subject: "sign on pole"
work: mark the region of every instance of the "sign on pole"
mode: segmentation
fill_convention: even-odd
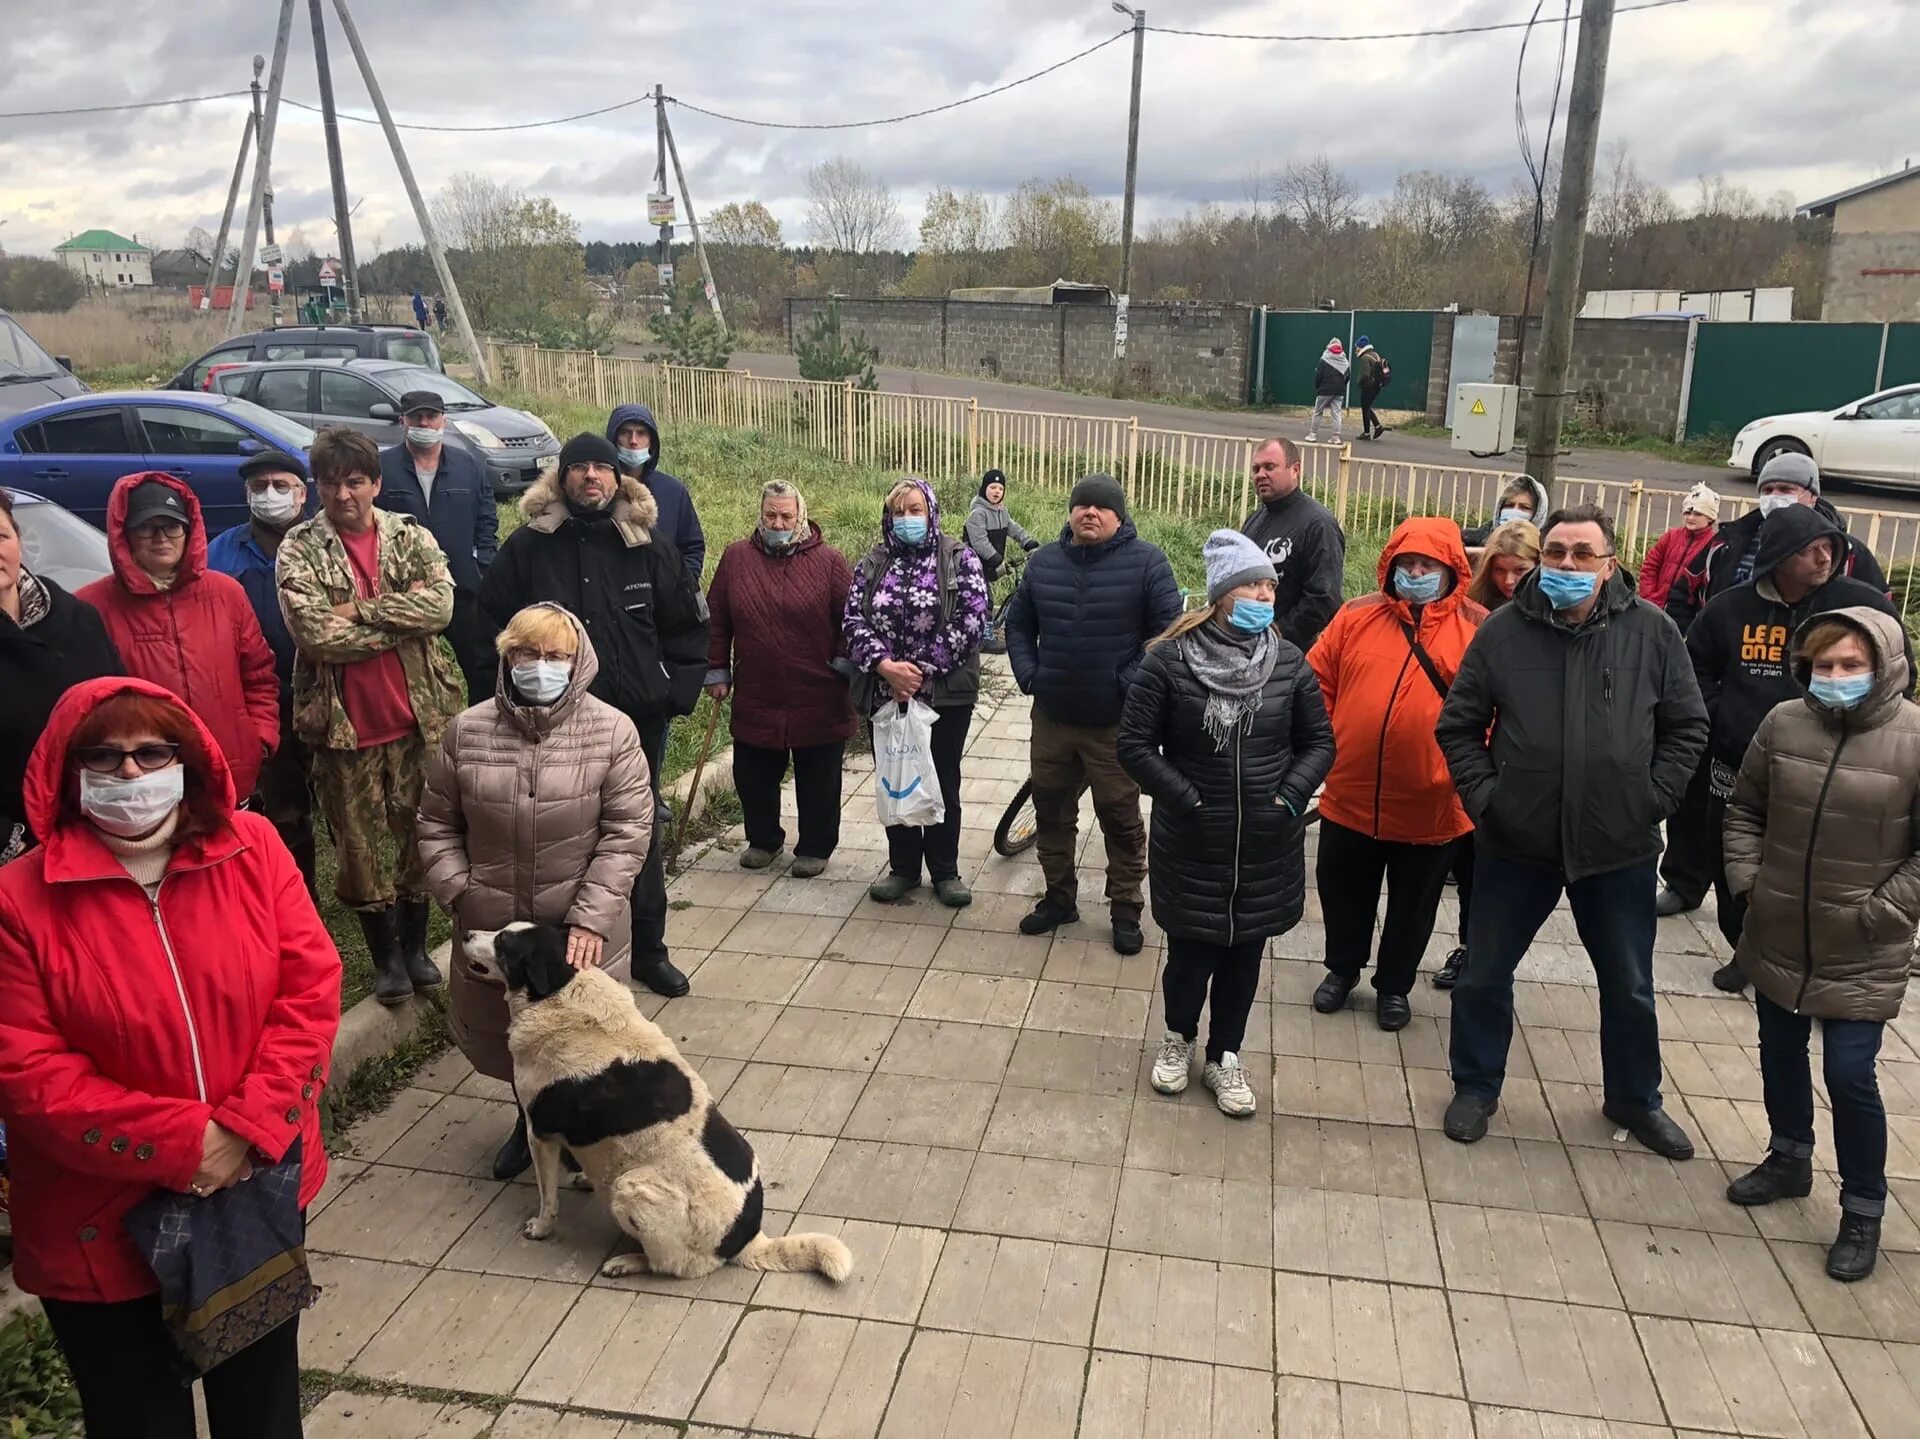
[[[675,218],[675,199],[670,193],[651,193],[647,198],[647,211],[648,223],[656,226],[673,224]]]
[[[658,274],[659,282],[662,288],[670,291],[674,285],[675,269],[673,263],[669,262],[658,265]]]
[[[332,285],[338,281],[338,271],[331,261],[324,261],[321,266],[318,273],[318,281],[324,285]]]
[[[268,267],[276,267],[282,264],[283,258],[282,247],[277,244],[270,244],[261,246],[259,253],[261,262]]]
[[[1125,359],[1128,334],[1129,295],[1123,294],[1117,297],[1114,336],[1114,359],[1119,360]]]
[[[284,271],[276,265],[268,270],[268,287],[271,293],[278,294],[283,293],[285,288]]]

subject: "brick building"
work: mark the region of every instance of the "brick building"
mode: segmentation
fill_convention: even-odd
[[[1906,168],[1803,206],[1803,213],[1833,219],[1822,311],[1823,321],[1899,322],[1920,320],[1920,172],[1909,161]]]

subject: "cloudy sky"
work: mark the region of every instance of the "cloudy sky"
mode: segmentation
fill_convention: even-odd
[[[354,11],[395,115],[403,122],[477,126],[555,117],[644,94],[657,80],[688,102],[752,118],[829,123],[899,113],[985,90],[1083,49],[1126,24],[1103,0],[833,0],[615,5],[602,0],[359,0]],[[1701,173],[1717,172],[1765,197],[1784,189],[1803,202],[1920,157],[1919,4],[1914,0],[1694,0],[1616,19],[1602,141],[1626,141],[1641,168],[1688,200]],[[1329,46],[1148,35],[1140,171],[1142,217],[1170,216],[1204,201],[1242,204],[1250,177],[1324,152],[1370,195],[1384,194],[1399,171],[1423,167],[1475,174],[1502,195],[1520,168],[1511,114],[1519,31],[1487,35]],[[891,185],[911,226],[933,186],[1006,192],[1026,177],[1068,174],[1117,197],[1123,180],[1129,45],[1123,41],[1031,85],[939,117],[868,129],[808,133],[750,128],[676,109],[673,126],[699,207],[759,198],[797,241],[805,239],[804,176],[810,164],[843,153]],[[99,225],[172,246],[194,225],[216,228],[247,102],[231,99],[131,113],[0,121],[0,244],[13,253],[44,252],[76,231]],[[253,54],[272,51],[274,0],[6,2],[0,34],[0,112],[127,102],[245,88]],[[464,169],[553,196],[591,239],[640,239],[655,156],[651,105],[521,134],[407,133],[413,167],[429,193]],[[1524,20],[1530,0],[1375,0],[1343,8],[1315,0],[1150,0],[1151,23],[1193,29],[1272,32],[1379,30]],[[328,248],[332,213],[319,116],[283,109],[274,159],[279,227]],[[346,167],[361,252],[413,242],[418,233],[378,127],[344,123]],[[1530,50],[1526,87],[1538,136],[1552,82],[1555,29],[1543,26]],[[316,99],[307,0],[298,0],[286,94]],[[352,57],[330,16],[337,95],[343,112],[372,114]]]

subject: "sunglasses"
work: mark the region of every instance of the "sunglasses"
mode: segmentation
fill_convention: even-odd
[[[129,749],[105,745],[83,747],[76,751],[75,758],[81,767],[96,774],[110,774],[119,771],[130,757],[141,772],[152,772],[164,768],[176,759],[181,746],[176,742],[152,742]]]

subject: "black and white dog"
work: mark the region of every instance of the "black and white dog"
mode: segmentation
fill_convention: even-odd
[[[649,1272],[684,1278],[701,1278],[728,1262],[761,1271],[816,1271],[838,1282],[851,1273],[852,1256],[840,1238],[819,1233],[772,1238],[761,1233],[763,1194],[756,1158],[749,1143],[719,1112],[706,1085],[665,1034],[640,1012],[627,986],[596,969],[575,970],[565,962],[566,932],[562,927],[518,922],[496,932],[469,934],[463,952],[476,973],[505,983],[511,1019],[508,1037],[517,1091],[526,1115],[540,1208],[522,1229],[528,1239],[544,1240],[554,1232],[562,1148],[573,1153],[588,1180],[606,1197],[619,1228],[641,1243],[644,1253],[614,1255],[601,1268],[610,1277]]]

